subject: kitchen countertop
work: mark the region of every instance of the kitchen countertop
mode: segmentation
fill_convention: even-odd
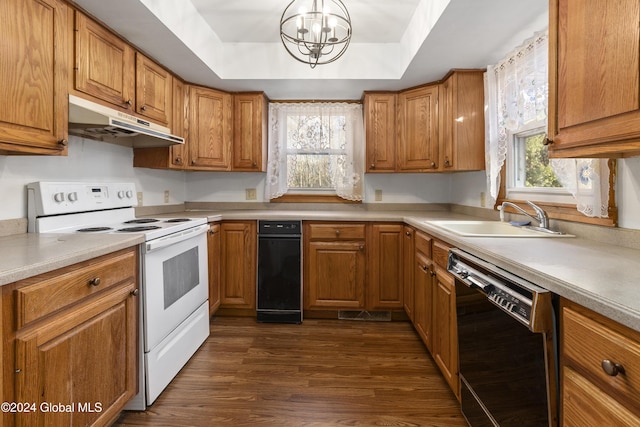
[[[142,235],[120,234],[44,234],[22,233],[0,238],[0,286],[90,259],[142,243],[144,239]]]
[[[559,295],[567,298],[640,332],[640,286],[637,273],[640,269],[640,250],[595,241],[579,237],[571,238],[530,238],[462,237],[425,222],[426,220],[453,219],[487,219],[446,211],[367,210],[363,211],[317,210],[261,210],[242,209],[218,211],[194,210],[155,215],[159,217],[174,217],[178,216],[205,217],[211,222],[226,220],[288,219],[346,221],[384,221],[403,222],[515,274]],[[91,235],[51,234],[19,234],[0,238],[0,285],[6,284],[141,243],[142,237],[107,234]]]

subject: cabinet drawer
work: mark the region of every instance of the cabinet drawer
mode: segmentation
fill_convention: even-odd
[[[434,263],[444,269],[447,269],[448,259],[448,254],[450,247],[444,243],[436,240],[434,240],[432,249],[433,251],[433,259]]]
[[[68,267],[53,273],[48,273],[30,280],[30,282],[38,281],[34,284],[16,289],[17,327],[19,329],[31,322],[81,300],[86,297],[109,288],[127,279],[136,277],[136,250],[130,250],[116,255],[108,255],[87,263]]]
[[[620,402],[624,401],[636,408],[640,407],[640,334],[593,313],[588,314],[569,306],[562,309],[563,347],[564,364],[570,365],[587,377],[609,394],[616,397]],[[626,371],[615,376],[607,375],[602,366],[603,360],[608,360],[622,366]]]
[[[422,253],[426,257],[430,259],[432,253],[431,246],[432,238],[425,234],[421,232],[416,232],[415,237],[415,247],[416,251]]]
[[[309,236],[311,240],[361,240],[365,239],[365,224],[353,223],[355,224],[310,224],[308,229],[309,231]]]

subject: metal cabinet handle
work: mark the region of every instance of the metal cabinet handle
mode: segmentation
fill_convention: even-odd
[[[360,251],[364,251],[365,246],[364,245],[360,245],[359,248]]]
[[[406,236],[411,236],[411,232],[407,231],[406,233],[405,231]]]
[[[336,230],[335,233],[337,238],[338,237],[340,236],[340,230]]]
[[[257,166],[257,162],[253,161],[255,162],[252,162],[252,167],[256,167]]]
[[[179,165],[182,164],[182,160],[181,157],[177,157],[176,159],[175,157],[174,163]]]
[[[423,265],[422,267],[423,271],[428,272],[428,270],[429,270],[427,265]]]
[[[217,232],[213,230],[209,230],[209,235],[215,235],[216,233]]]
[[[431,276],[434,277],[436,276],[436,273],[433,269],[430,273]]]
[[[133,104],[131,100],[130,99],[125,101],[124,100],[124,104],[128,107],[126,108],[130,108]]]
[[[370,167],[371,169],[375,169],[375,163],[371,163]]]
[[[147,111],[146,110],[146,106],[142,105],[144,106],[141,106],[140,110],[143,112]]]
[[[543,142],[543,146],[544,144],[545,146],[553,144],[554,141],[548,138],[544,138]]]
[[[431,162],[431,166],[432,168],[436,168],[436,163],[435,162]]]
[[[58,144],[63,147],[69,146],[68,145],[68,140],[66,139],[62,139],[58,141]]]
[[[601,364],[602,368],[607,375],[612,376],[616,376],[619,374],[625,374],[625,370],[623,366],[617,363],[611,361],[611,360],[606,359],[601,362]]]
[[[139,289],[137,288],[133,290],[132,289],[131,294],[133,296],[138,296],[139,292]]]
[[[447,167],[451,165],[450,161],[447,159],[446,159],[444,163],[445,166]]]
[[[192,165],[196,165],[196,160],[192,160],[191,163]]]
[[[92,278],[89,282],[89,285],[94,286],[99,286],[101,283],[101,279],[98,277],[94,277],[96,278]]]

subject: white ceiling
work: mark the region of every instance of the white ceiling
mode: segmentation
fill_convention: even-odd
[[[450,68],[483,68],[496,62],[522,41],[548,24],[548,0],[344,0],[354,25],[352,42],[343,57],[333,63],[312,68],[297,62],[286,53],[279,36],[279,19],[290,0],[73,0],[79,5],[149,55],[187,81],[230,91],[247,91],[262,90],[272,99],[359,99],[364,90],[397,90],[440,79]]]

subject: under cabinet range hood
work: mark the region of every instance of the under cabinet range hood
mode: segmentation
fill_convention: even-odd
[[[170,129],[134,116],[87,100],[70,94],[69,99],[69,134],[91,139],[137,148],[167,147],[173,145],[184,144],[184,138],[170,134]]]

